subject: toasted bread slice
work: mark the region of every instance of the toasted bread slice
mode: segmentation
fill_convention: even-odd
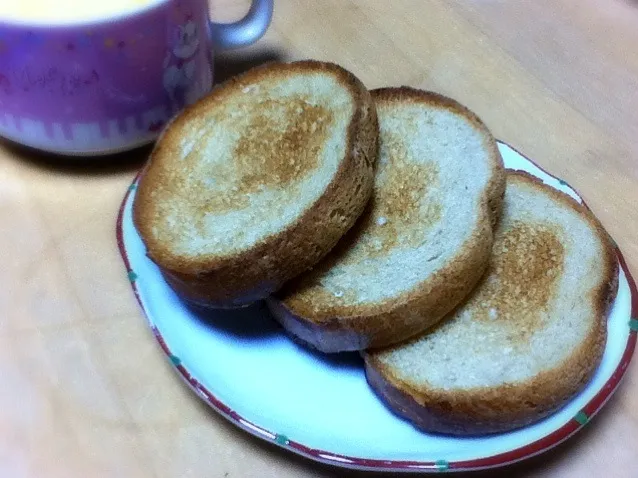
[[[380,152],[373,196],[363,217],[327,259],[310,272],[288,284],[268,301],[273,314],[294,337],[326,353],[384,346],[406,339],[432,326],[461,301],[473,288],[487,267],[492,244],[492,227],[500,211],[505,174],[495,140],[480,120],[464,107],[452,100],[436,94],[405,88],[373,90],[380,128]]]
[[[378,127],[375,108],[369,92],[355,76],[337,65],[312,61],[272,63],[249,71],[228,81],[177,117],[163,133],[141,178],[134,204],[134,221],[150,257],[160,268],[168,282],[183,299],[202,306],[223,307],[241,306],[265,297],[288,280],[312,266],[329,252],[362,212],[371,194],[378,147]]]
[[[526,173],[512,173],[508,175],[503,214],[496,233],[491,264],[487,274],[467,301],[432,331],[407,343],[367,353],[365,358],[367,378],[371,386],[392,410],[425,431],[458,435],[472,435],[506,431],[527,425],[550,414],[581,389],[591,377],[602,357],[606,336],[606,313],[617,291],[617,261],[608,237],[598,222],[585,207]]]

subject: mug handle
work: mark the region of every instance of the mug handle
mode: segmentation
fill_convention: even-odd
[[[213,44],[217,49],[228,49],[246,46],[255,42],[265,33],[271,21],[273,10],[273,0],[253,0],[250,8],[248,12],[243,18],[236,22],[230,23],[217,23],[211,22],[211,36]]]

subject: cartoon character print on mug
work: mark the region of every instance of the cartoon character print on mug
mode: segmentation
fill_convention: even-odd
[[[168,27],[168,48],[163,63],[163,84],[171,106],[171,113],[178,111],[184,107],[195,102],[210,90],[212,82],[212,73],[211,68],[205,58],[198,58],[202,55],[209,55],[208,51],[201,46],[206,44],[205,38],[200,38],[201,34],[206,32],[206,25],[200,25],[196,22],[192,13],[184,2],[176,2]]]

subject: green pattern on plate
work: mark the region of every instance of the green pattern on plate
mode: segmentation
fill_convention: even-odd
[[[136,190],[137,186],[138,185],[134,183],[129,186],[129,190],[132,191]]]
[[[170,355],[170,360],[174,366],[178,367],[181,363],[181,359],[178,357],[174,355]]]
[[[638,332],[638,318],[631,318],[629,322],[629,327],[631,331],[635,331]]]
[[[581,425],[585,425],[589,420],[589,418],[585,412],[581,410],[575,415],[574,420],[578,422]]]
[[[568,183],[565,181],[561,179],[558,179],[558,182],[563,186],[568,186]]]
[[[132,282],[136,281],[137,277],[138,277],[136,273],[132,270],[128,272],[128,277],[131,282]]]
[[[437,460],[435,463],[435,465],[438,471],[447,471],[449,468],[449,463],[445,460]]]
[[[619,250],[618,244],[617,243],[614,238],[612,238],[609,234],[608,237],[610,241],[615,249]]]
[[[287,437],[284,435],[280,434],[276,434],[275,437],[275,442],[280,445],[287,445],[289,441]]]

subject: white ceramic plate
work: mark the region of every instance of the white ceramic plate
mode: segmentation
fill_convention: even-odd
[[[285,335],[269,316],[262,304],[238,311],[214,311],[205,316],[185,307],[166,284],[155,265],[146,257],[143,245],[132,223],[131,208],[135,192],[135,182],[123,202],[117,228],[118,243],[136,296],[157,339],[180,375],[201,398],[230,421],[252,434],[314,460],[348,468],[401,471],[432,471],[480,469],[505,465],[535,455],[555,446],[575,433],[602,407],[619,384],[634,350],[638,325],[638,295],[619,250],[620,271],[619,290],[608,323],[609,336],[601,365],[586,388],[558,412],[538,423],[513,432],[478,438],[453,438],[422,433],[389,412],[367,385],[359,354],[320,355],[298,346]],[[548,184],[583,202],[575,191],[562,181],[549,175],[513,149],[501,142],[500,147],[506,167],[525,170],[539,177]]]

